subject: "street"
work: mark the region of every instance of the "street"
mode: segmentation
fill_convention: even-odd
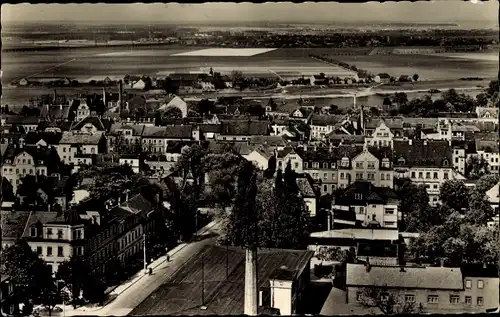
[[[153,270],[153,275],[144,274],[143,270],[136,275],[136,277],[118,287],[109,296],[116,296],[112,301],[105,306],[92,308],[86,307],[80,307],[75,310],[70,306],[66,306],[64,316],[92,315],[103,316],[111,315],[118,316],[126,316],[137,306],[179,269],[183,266],[190,257],[198,252],[205,246],[209,244],[215,243],[220,223],[212,222],[204,228],[200,229],[198,241],[182,244],[167,253],[170,255],[170,262],[166,262],[166,256],[161,257],[149,265]]]

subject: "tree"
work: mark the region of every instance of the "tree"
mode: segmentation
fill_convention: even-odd
[[[406,105],[408,102],[408,98],[406,93],[402,92],[399,92],[395,94],[393,99],[394,103],[395,103],[400,107]]]
[[[383,106],[387,106],[390,107],[392,106],[392,102],[390,98],[389,97],[385,97],[383,101]]]
[[[488,104],[488,95],[484,93],[483,93],[476,95],[476,105],[480,107],[486,107]]]
[[[363,287],[359,295],[359,300],[363,306],[367,307],[378,308],[382,313],[387,315],[411,313],[422,313],[422,307],[421,303],[418,304],[413,301],[407,301],[399,295],[386,289],[386,287],[379,287],[374,286],[370,287]]]
[[[500,90],[499,80],[497,79],[495,79],[490,82],[488,87],[486,91],[487,94],[490,98],[493,97],[494,94],[499,92]]]
[[[237,191],[236,193],[234,206],[231,213],[228,231],[228,239],[232,245],[240,246],[252,249],[258,246],[257,223],[258,217],[257,212],[259,211],[255,208],[256,202],[257,189],[256,182],[256,173],[255,168],[251,162],[247,161],[242,163],[238,176]]]
[[[241,71],[233,70],[230,75],[231,80],[233,83],[238,82],[243,80],[243,75]]]
[[[429,197],[425,187],[416,185],[408,181],[398,188],[397,193],[401,200],[400,206],[406,231],[411,232],[417,232],[426,231],[430,225],[436,225],[440,224],[442,220],[438,212],[437,214],[434,209],[429,206]]]
[[[476,183],[474,190],[478,193],[482,195],[485,195],[488,190],[489,190],[496,184],[500,181],[500,178],[498,174],[489,174],[481,177]]]
[[[46,290],[49,286],[51,273],[43,260],[38,257],[38,255],[33,252],[31,248],[25,240],[18,239],[13,245],[4,250],[1,254],[1,264],[0,272],[2,276],[8,276],[11,284],[15,285],[12,295],[13,302],[26,304],[30,301],[40,299],[40,295],[46,293]]]
[[[88,283],[88,279],[91,275],[91,271],[85,260],[80,257],[76,256],[72,256],[69,261],[66,261],[60,264],[57,272],[56,276],[58,280],[63,280],[68,287],[71,293],[71,300],[74,307],[76,308],[76,304],[79,298],[80,294]]]
[[[182,118],[183,115],[181,110],[177,107],[173,107],[169,108],[164,112],[162,117],[164,118],[173,119]]]
[[[440,199],[442,203],[459,212],[464,209],[468,208],[469,192],[463,181],[459,180],[449,180],[444,182],[441,186],[440,193]]]
[[[61,303],[62,297],[61,292],[56,283],[52,277],[52,273],[50,268],[46,266],[44,271],[40,272],[41,276],[44,280],[42,288],[38,299],[47,310],[50,317],[54,309],[57,304]]]
[[[155,126],[161,126],[162,124],[162,113],[160,111],[156,111],[155,114],[155,120],[154,122]]]
[[[381,115],[380,110],[376,107],[371,107],[370,110],[371,115],[375,117],[379,117]]]
[[[276,158],[274,155],[269,159],[268,163],[268,167],[264,172],[264,177],[269,178],[271,178],[275,175],[277,165]]]
[[[201,116],[208,114],[214,111],[215,107],[215,103],[207,99],[203,99],[198,102],[197,109]]]
[[[465,171],[466,177],[471,179],[476,180],[487,174],[489,174],[489,165],[487,161],[482,157],[476,156],[472,156],[467,160],[466,169]]]
[[[412,78],[414,81],[418,81],[419,77],[419,75],[418,74],[414,74],[412,77]]]

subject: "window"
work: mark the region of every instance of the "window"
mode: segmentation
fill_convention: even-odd
[[[361,200],[362,198],[362,194],[358,193],[355,193],[355,199],[357,200]]]
[[[434,172],[433,178],[436,179],[438,178],[438,172]]]
[[[326,181],[328,179],[328,175],[329,174],[325,173],[324,172],[323,177]]]
[[[356,173],[356,180],[360,180],[363,179],[363,173]]]
[[[458,304],[460,300],[460,296],[458,295],[450,295],[450,303],[453,304]]]
[[[362,296],[363,298],[362,292],[358,291],[357,294],[357,301],[362,301]]]
[[[326,192],[328,191],[327,185],[323,185],[323,191]]]
[[[423,172],[419,172],[418,174],[418,178],[423,178]]]
[[[343,179],[345,178],[345,174],[344,173],[340,173],[340,178]]]
[[[58,257],[63,257],[64,256],[63,251],[63,247],[60,247],[59,245],[58,250]]]
[[[457,162],[458,164],[459,160],[456,156],[455,161],[456,164]]]
[[[411,294],[405,294],[405,302],[415,302],[415,295]]]
[[[62,239],[63,237],[63,231],[62,230],[58,230],[58,239]]]
[[[427,299],[427,303],[438,303],[439,301],[439,296],[437,295],[428,295]]]
[[[66,148],[64,146],[63,148],[63,152],[65,153],[66,152]]]
[[[375,163],[373,162],[368,162],[368,168],[370,169],[374,169],[375,167]]]
[[[482,280],[478,280],[477,283],[477,288],[479,289],[483,289],[484,287],[484,281]]]
[[[483,297],[477,297],[477,306],[482,306],[483,304]]]
[[[304,162],[304,168],[308,168],[308,162]]]
[[[411,178],[416,178],[416,173],[414,172],[411,173]]]
[[[390,221],[386,221],[385,223],[384,221],[384,226],[387,227],[391,227],[395,225],[395,222]]]
[[[43,250],[41,246],[37,246],[37,251],[36,251],[38,255],[42,255]]]
[[[431,178],[430,173],[431,172],[426,172],[426,178],[429,179]]]
[[[385,176],[384,175],[386,174],[382,173],[381,172],[380,178],[381,180],[385,180]]]
[[[386,208],[385,210],[385,214],[394,214],[395,212],[394,208]]]
[[[50,236],[52,235],[52,230],[53,229],[49,228],[47,230],[47,235]]]
[[[464,286],[468,289],[471,289],[472,287],[472,281],[470,280],[466,280],[465,282],[466,286]]]
[[[444,179],[448,179],[449,177],[448,178],[448,174],[446,171],[444,174]]]
[[[365,211],[364,207],[359,207],[359,209],[358,213],[360,214],[364,214],[365,212]]]
[[[299,165],[297,162],[294,164],[295,169],[298,169]]]
[[[317,162],[313,162],[312,164],[313,168],[319,168],[319,163]]]
[[[47,256],[52,256],[52,247],[47,247]]]
[[[36,237],[37,235],[37,228],[33,227],[31,228],[30,229],[30,236],[32,237]]]
[[[472,303],[472,297],[470,296],[465,296],[465,304],[467,305],[471,305]]]
[[[370,180],[374,180],[375,178],[375,174],[373,173],[368,173],[367,177],[369,181]]]
[[[363,162],[356,162],[356,168],[363,168]]]
[[[323,168],[327,169],[328,167],[328,163],[323,163]]]

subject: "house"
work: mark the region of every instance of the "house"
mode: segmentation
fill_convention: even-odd
[[[317,196],[312,186],[311,179],[305,176],[301,176],[299,175],[296,179],[297,186],[299,189],[299,194],[304,201],[308,211],[310,217],[315,217],[317,209]]]
[[[9,181],[13,188],[15,194],[24,177],[30,175],[42,175],[46,176],[56,172],[58,169],[59,160],[56,150],[33,147],[25,147],[21,144],[16,146],[10,146],[7,148],[3,158],[2,166],[3,176]]]
[[[494,141],[486,140],[476,140],[476,156],[480,156],[482,158],[488,163],[490,172],[496,174],[500,174],[500,165],[499,161],[500,155],[500,144],[498,140]],[[471,154],[472,157],[475,154]]]
[[[200,300],[203,281],[199,278],[182,279],[181,276],[194,277],[199,277],[205,274],[206,282],[204,291],[207,299],[202,315],[242,315],[245,311],[245,250],[240,248],[209,245],[188,260],[172,277],[172,283],[161,286],[131,312],[135,315],[174,314],[187,315],[200,314],[199,304],[191,304]],[[275,311],[281,315],[287,315],[307,313],[309,308],[305,295],[305,290],[310,280],[310,261],[313,255],[312,251],[276,249],[258,249],[256,263],[257,275],[258,309],[261,313],[269,314],[270,310]],[[224,267],[225,258],[230,258],[227,277]],[[208,288],[209,279],[219,281]],[[186,295],[179,297],[180,292]],[[214,272],[210,276],[207,272]]]
[[[142,133],[142,144],[143,150],[152,153],[163,153],[166,151],[169,141],[184,141],[199,140],[199,129],[190,125],[170,125],[172,126],[160,127],[145,127]]]
[[[500,205],[500,189],[499,187],[500,183],[497,183],[490,189],[486,192],[486,195],[487,199],[491,206],[494,211],[495,217],[493,224],[496,222],[497,226],[498,225],[500,212],[499,203]]]
[[[378,187],[368,182],[356,181],[341,192],[335,199],[334,209],[342,210],[341,206],[348,207],[356,212],[356,222],[365,227],[375,228],[379,227],[386,228],[397,228],[399,219],[401,221],[401,215],[399,211],[399,199],[393,190],[387,187]]]
[[[499,108],[493,107],[476,107],[475,113],[476,112],[478,118],[482,121],[490,121],[498,123],[499,113]]]
[[[145,128],[145,125],[139,124],[115,123],[111,126],[107,139],[108,143],[108,152],[134,152],[136,148],[141,146],[141,139],[143,132]]]
[[[377,126],[371,134],[367,134],[365,139],[365,143],[367,146],[382,147],[388,147],[392,148],[393,143],[394,135],[391,130],[386,124],[384,120],[380,120]],[[370,129],[365,129],[366,133],[369,133]]]
[[[40,204],[48,206],[49,212],[52,208],[52,206],[58,205],[63,208],[66,208],[66,198],[65,187],[68,180],[68,176],[62,177],[59,174],[46,177],[38,176],[35,185],[25,186],[21,184],[18,189],[17,194],[20,203],[25,205],[23,200],[28,196],[36,192],[37,200],[34,205]]]
[[[292,119],[297,121],[301,121],[305,123],[308,123],[313,114],[313,110],[309,108],[300,106],[300,102],[297,102],[298,107],[295,108],[289,112],[289,119]]]
[[[405,141],[395,140],[394,145],[393,161],[394,177],[405,178],[409,178],[412,182],[423,185],[427,188],[427,193],[429,194],[430,204],[435,205],[439,200],[440,187],[446,180],[453,179],[453,165],[452,161],[453,155],[452,148],[449,142],[444,140],[409,140]]]
[[[120,154],[119,160],[119,164],[122,165],[126,165],[130,166],[134,173],[139,173],[140,169],[140,160],[138,155],[136,154]]]
[[[286,167],[290,162],[291,166],[291,169],[297,173],[302,173],[303,171],[303,161],[300,155],[291,147],[287,147],[282,150],[277,152],[277,168],[282,170],[283,171],[284,171]]]
[[[26,146],[47,147],[57,147],[62,137],[62,132],[49,132],[35,131],[31,131],[26,135],[25,140]]]
[[[80,98],[79,103],[76,109],[75,120],[78,121],[79,121],[85,118],[90,115],[91,111],[90,108],[85,99],[81,99]]]
[[[182,99],[179,97],[174,95],[166,99],[164,103],[156,110],[161,111],[165,111],[171,108],[177,108],[182,112],[182,116],[183,118],[187,117],[188,113],[188,106],[186,102]]]
[[[248,144],[252,146],[261,145],[263,145],[271,149],[276,150],[282,150],[287,146],[287,142],[283,137],[279,136],[265,135],[267,136],[259,135],[255,135],[257,136],[253,136],[248,140]]]
[[[204,124],[206,123],[199,125],[200,129],[200,138],[206,140],[215,139],[216,134],[220,133],[221,131],[221,125],[219,124]]]
[[[131,88],[134,89],[141,90],[145,89],[146,85],[146,84],[143,79],[140,79],[132,83],[131,84]]]
[[[69,261],[71,256],[84,256],[85,228],[86,221],[82,219],[75,211],[70,209],[62,214],[55,212],[31,212],[22,236],[32,248],[47,264],[52,269],[53,275],[57,272],[59,265],[65,261]]]
[[[44,106],[43,104],[40,114],[40,118],[50,121],[64,121],[69,119],[70,109],[71,111],[71,106],[69,105],[62,105],[64,104],[57,105],[53,105],[45,104]]]
[[[273,118],[271,122],[271,126],[272,132],[269,134],[277,136],[281,136],[285,134],[288,127],[288,119],[286,118]]]
[[[336,132],[331,132],[327,137],[327,142],[333,146],[350,145],[361,147],[365,145],[365,138],[367,138],[363,135],[356,135],[344,134],[346,133],[339,134]]]
[[[321,75],[312,75],[310,78],[310,85],[314,86],[323,85],[328,85],[329,83],[328,78],[325,77],[324,74],[319,74]]]
[[[109,119],[100,118],[96,116],[87,116],[87,117],[72,123],[69,130],[72,131],[90,132],[91,133],[99,131],[107,133],[109,132],[111,127],[112,123]]]
[[[453,168],[459,173],[465,176],[465,170],[467,163],[469,157],[477,154],[476,149],[476,141],[464,141],[452,140],[451,144],[453,153],[452,152],[452,156]]]
[[[99,131],[91,133],[90,132],[74,131],[64,132],[57,148],[57,152],[62,162],[69,164],[76,164],[77,160],[75,158],[77,154],[86,154],[95,155],[99,153],[105,153],[107,142],[103,131]]]
[[[382,148],[364,147],[362,152],[352,158],[352,167],[350,171],[350,179],[357,181],[366,181],[370,182],[375,186],[393,188],[393,182],[394,174],[392,170],[392,151],[390,147]]]
[[[240,153],[241,156],[247,160],[252,162],[258,169],[264,170],[268,168],[269,161],[274,155],[274,151],[268,147],[263,145],[257,145],[255,146],[251,146],[252,149],[249,149],[248,153]]]
[[[302,149],[296,149],[303,161],[303,172],[308,174],[313,180],[320,182],[320,191],[322,195],[334,193],[338,185],[337,160],[336,156],[338,152],[333,149],[319,148],[309,147],[304,145]]]
[[[269,135],[269,121],[237,120],[223,120],[221,123],[221,128],[220,133],[216,134],[215,137],[216,140],[224,140],[241,141],[245,141],[249,139],[253,136],[260,135]]]
[[[347,264],[346,273],[346,304],[361,305],[363,289],[372,287],[384,290],[388,297],[389,292],[405,301],[411,301],[422,307],[425,313],[463,312],[484,312],[489,309],[498,307],[499,286],[498,281],[498,273],[492,274],[486,270],[474,271],[456,267],[452,268],[444,267],[420,267],[380,266],[368,264]]]
[[[29,116],[9,115],[2,115],[3,119],[5,120],[3,125],[11,126],[15,126],[22,127],[24,133],[37,130],[37,128],[40,122],[40,118],[37,116]]]
[[[360,146],[346,145],[340,145],[336,148],[338,153],[336,157],[337,161],[336,165],[338,170],[338,183],[337,188],[346,188],[354,181],[352,176],[353,172],[352,171],[355,166],[352,159],[364,151],[364,147]]]
[[[342,115],[319,115],[313,114],[310,119],[311,135],[312,138],[321,140],[334,131],[338,127],[346,120],[346,117]]]

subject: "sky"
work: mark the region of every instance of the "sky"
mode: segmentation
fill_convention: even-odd
[[[256,4],[250,3],[221,3],[191,4],[69,4],[3,4],[1,10],[1,23],[18,22],[37,22],[62,21],[114,23],[119,22],[165,22],[169,23],[190,22],[210,23],[239,21],[244,22],[259,22],[263,21],[276,22],[369,22],[385,21],[390,22],[451,22],[458,23],[466,21],[485,21],[485,23],[498,23],[498,1],[479,2],[475,0],[470,0],[476,3],[455,0],[436,0],[429,2],[404,2],[332,3],[306,3],[294,4],[289,2]]]

